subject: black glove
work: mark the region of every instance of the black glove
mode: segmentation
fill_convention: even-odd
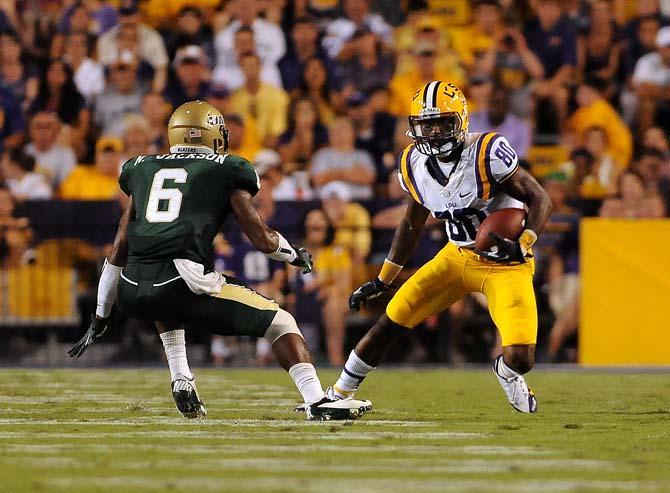
[[[69,356],[72,358],[78,358],[83,355],[89,346],[103,335],[107,329],[109,318],[98,319],[94,314],[91,323],[83,336],[68,352]]]
[[[525,253],[523,250],[519,241],[513,241],[502,237],[496,233],[492,232],[489,232],[489,238],[495,242],[497,247],[497,252],[486,251],[475,249],[475,252],[479,255],[489,260],[503,264],[521,263],[525,263]]]
[[[362,285],[351,294],[349,301],[350,308],[355,311],[359,311],[361,302],[366,305],[372,300],[378,297],[385,292],[389,291],[392,287],[392,286],[383,282],[377,277],[375,279]]]
[[[313,263],[311,254],[304,248],[295,249],[297,256],[295,260],[290,263],[291,265],[303,268],[302,273],[306,274],[310,273],[313,269]]]

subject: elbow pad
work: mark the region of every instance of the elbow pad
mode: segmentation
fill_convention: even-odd
[[[122,267],[112,265],[105,260],[98,286],[96,315],[101,318],[105,318],[109,317],[113,305],[117,297],[117,288],[119,276],[122,270]]]
[[[298,255],[294,247],[278,232],[276,232],[278,239],[278,248],[274,252],[265,254],[267,257],[273,260],[281,261],[289,263],[293,262],[297,259]]]

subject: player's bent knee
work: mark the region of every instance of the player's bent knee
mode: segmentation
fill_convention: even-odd
[[[296,334],[304,338],[293,316],[285,310],[280,308],[265,333],[263,337],[272,344],[281,337],[287,334]]]

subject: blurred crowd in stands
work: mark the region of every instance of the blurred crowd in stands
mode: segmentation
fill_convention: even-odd
[[[471,132],[495,130],[507,136],[526,166],[540,180],[554,201],[554,214],[536,249],[538,268],[536,281],[541,310],[540,351],[548,361],[574,358],[571,342],[578,324],[578,238],[580,217],[661,218],[670,211],[670,0],[148,0],[142,1],[0,0],[0,273],[0,324],[71,324],[73,309],[86,321],[95,294],[96,274],[114,231],[114,220],[101,221],[110,230],[91,241],[70,201],[107,201],[108,216],[115,218],[124,200],[116,184],[121,163],[134,155],[167,152],[166,123],[172,110],[188,100],[205,99],[224,113],[230,133],[230,151],[252,161],[263,181],[256,201],[263,217],[291,239],[308,247],[315,256],[315,272],[304,277],[256,252],[232,223],[217,238],[217,266],[287,306],[295,315],[312,348],[339,366],[345,351],[379,313],[379,306],[352,316],[346,302],[352,287],[374,275],[386,254],[406,200],[395,176],[396,156],[410,141],[406,134],[410,98],[423,83],[439,78],[457,84],[468,95]],[[495,332],[481,305],[486,301],[472,296],[424,324],[399,348],[397,357],[413,361],[485,361],[496,342]],[[445,245],[443,226],[435,221],[430,226],[405,276]],[[234,363],[246,341],[215,339],[210,348],[216,364]],[[268,362],[268,348],[259,342],[255,352],[260,363]],[[67,225],[68,234],[58,231],[58,218]],[[40,295],[34,283],[52,286]]]

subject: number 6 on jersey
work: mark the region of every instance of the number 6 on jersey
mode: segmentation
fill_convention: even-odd
[[[173,221],[178,218],[180,212],[183,195],[179,189],[175,188],[163,188],[165,180],[172,180],[176,183],[186,183],[188,172],[183,168],[162,168],[154,176],[146,208],[145,217],[148,222],[153,223],[168,223]],[[162,200],[167,202],[167,208],[164,210],[158,210]]]

